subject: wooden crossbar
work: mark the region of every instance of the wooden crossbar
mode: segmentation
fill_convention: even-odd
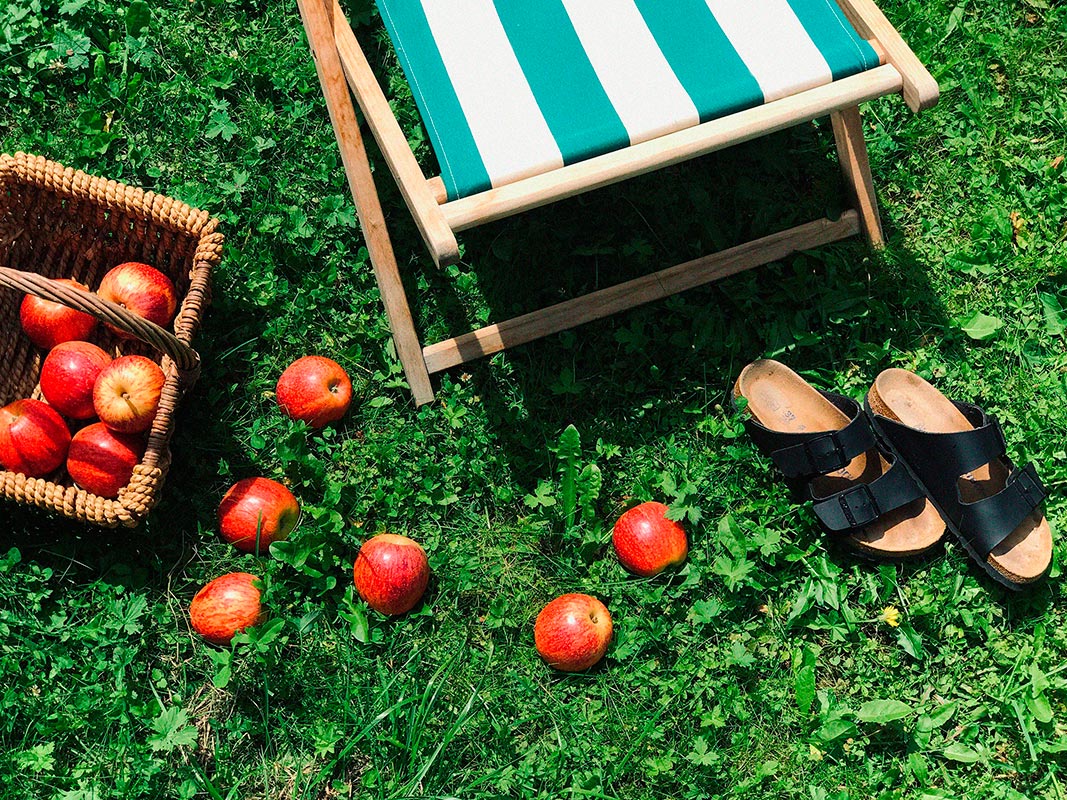
[[[681,162],[763,136],[901,90],[902,76],[891,64],[868,71],[773,102],[539,175],[447,203],[441,207],[451,228],[458,232]]]
[[[711,146],[711,150],[701,150],[698,155],[727,147],[736,142],[722,141],[725,126],[721,125],[704,127],[702,131],[695,132],[698,138],[707,137],[707,144]],[[448,202],[446,189],[443,180],[440,176],[435,176],[427,181],[432,194],[438,203],[443,205]],[[873,39],[866,41],[875,51],[878,56],[880,65],[887,64],[887,54],[879,42]],[[750,129],[752,125],[757,124],[756,115],[750,114],[740,119],[740,129]],[[798,122],[806,121],[830,112],[828,110],[813,116],[805,116],[803,113],[799,114]],[[667,136],[657,141],[670,141],[676,137]],[[789,102],[775,101],[784,103],[778,109],[790,107]],[[657,163],[649,169],[657,169],[664,165]],[[632,175],[628,173],[617,179],[622,180]],[[618,166],[617,159],[612,161]],[[641,159],[637,159],[637,163],[642,163]],[[799,110],[794,106],[793,112]],[[864,96],[859,93],[858,97]]]
[[[681,264],[539,310],[425,347],[423,355],[428,371],[434,373],[487,355],[694,288],[785,257],[796,252],[810,249],[858,234],[860,227],[857,211],[849,210],[836,220],[822,219]]]

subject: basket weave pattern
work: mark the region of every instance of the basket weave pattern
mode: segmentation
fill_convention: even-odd
[[[95,290],[107,270],[126,261],[142,261],[165,273],[174,283],[181,301],[173,325],[173,334],[181,344],[189,347],[210,297],[210,274],[221,258],[223,236],[216,231],[218,220],[177,200],[70,169],[41,157],[20,153],[0,156],[0,265],[50,278],[73,278]],[[155,505],[170,462],[169,445],[179,398],[194,383],[198,369],[180,370],[172,359],[140,341],[120,338],[99,324],[92,340],[112,355],[137,353],[159,362],[166,377],[157,414],[148,436],[145,455],[129,483],[115,499],[103,498],[75,487],[64,471],[42,480],[0,470],[0,497],[52,510],[70,518],[103,527],[136,526]],[[0,287],[0,407],[21,397],[40,397],[38,378],[44,354],[21,331],[19,311],[23,293]]]

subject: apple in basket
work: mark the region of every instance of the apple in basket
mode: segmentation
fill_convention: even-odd
[[[577,672],[590,668],[602,659],[611,640],[613,629],[610,613],[601,601],[589,595],[576,593],[563,595],[553,600],[544,607],[536,619],[534,633],[537,652],[548,665],[565,672]]]
[[[64,305],[27,294],[23,299],[20,309],[20,320],[23,330],[38,347],[48,350],[63,342],[88,339],[96,325],[96,318]],[[88,292],[89,287],[71,279],[58,279],[57,282],[76,289]]]
[[[408,537],[389,533],[377,535],[363,544],[355,562],[353,572],[354,584],[361,597],[375,610],[388,615],[401,615],[412,609],[420,601],[427,587],[430,571],[426,553],[418,543]]]
[[[272,542],[285,540],[297,524],[300,516],[300,506],[295,496],[283,485],[270,479],[257,477],[241,480],[229,489],[223,498],[217,511],[221,537],[241,551],[254,552],[258,542],[259,552],[265,552]]]
[[[110,430],[102,423],[95,423],[78,431],[71,441],[67,462],[67,471],[78,486],[87,491],[105,498],[115,498],[121,489],[129,484],[135,467],[141,460],[145,451],[145,443],[140,435],[118,433]]]
[[[626,569],[637,575],[647,577],[658,574],[667,568],[682,563],[688,554],[688,543],[684,528],[678,523],[667,518],[668,506],[657,502],[645,502],[627,511],[617,521],[613,530],[612,541],[619,560]]]
[[[116,359],[103,369],[97,378],[93,392],[93,403],[96,414],[105,425],[119,433],[136,433],[144,431],[151,427],[156,415],[165,377],[161,368],[153,361],[143,356],[131,355]]]
[[[128,310],[164,328],[174,317],[178,301],[176,288],[170,278],[155,268],[141,262],[127,262],[117,266],[105,274],[97,290],[99,296],[124,307]],[[113,332],[124,338],[131,338],[129,334],[113,326],[107,325]]]
[[[235,634],[259,623],[264,615],[261,603],[261,594],[254,584],[260,578],[249,573],[235,572],[215,578],[198,591],[191,602],[189,610],[191,624],[195,631],[211,644],[228,645]]]
[[[32,477],[42,477],[56,470],[67,456],[72,437],[66,423],[55,409],[40,401],[32,399],[21,399],[0,409],[0,466],[9,471]]]
[[[290,418],[306,422],[312,427],[318,429],[343,417],[350,405],[352,393],[352,385],[348,375],[340,365],[330,359],[319,356],[306,356],[298,359],[288,366],[279,379],[276,390],[277,401],[282,411]]]
[[[100,372],[113,360],[105,351],[93,344],[81,341],[69,341],[57,345],[46,356],[40,374],[41,391],[48,403],[66,417],[76,420],[85,420],[94,417],[93,390]]]

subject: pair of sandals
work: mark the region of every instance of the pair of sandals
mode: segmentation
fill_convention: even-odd
[[[937,545],[948,527],[970,555],[991,577],[1017,591],[1043,578],[1052,562],[1052,536],[1041,507],[1047,493],[1032,465],[1017,469],[1006,455],[1006,442],[999,422],[976,405],[952,401],[920,376],[899,368],[883,371],[872,385],[863,408],[847,397],[815,389],[789,367],[769,359],[748,364],[735,383],[735,397],[747,400],[746,428],[759,449],[779,467],[796,498],[812,499],[817,518],[827,531],[842,536],[860,555],[885,561],[920,555]]]

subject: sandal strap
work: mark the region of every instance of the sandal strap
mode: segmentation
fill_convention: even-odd
[[[1000,422],[979,407],[971,404],[953,401],[955,405],[974,427],[970,430],[948,433],[922,431],[879,414],[877,422],[885,428],[893,445],[924,479],[947,475],[960,476],[1005,455],[1007,451],[1006,441]]]
[[[813,510],[825,527],[832,532],[843,532],[865,528],[885,514],[924,496],[922,490],[900,461],[896,461],[881,477],[868,484],[861,483],[824,498],[815,498]]]
[[[849,417],[850,421],[844,428],[833,431],[789,433],[768,429],[750,415],[744,422],[746,429],[759,450],[770,458],[781,472],[788,478],[807,478],[832,473],[845,467],[857,456],[876,447],[876,441],[868,421],[855,401],[843,395],[820,391],[821,395]]]
[[[998,493],[975,502],[962,504],[963,512],[959,530],[975,551],[985,558],[1014,531],[1047,498],[1047,492],[1032,463],[1011,472],[1004,488]]]

